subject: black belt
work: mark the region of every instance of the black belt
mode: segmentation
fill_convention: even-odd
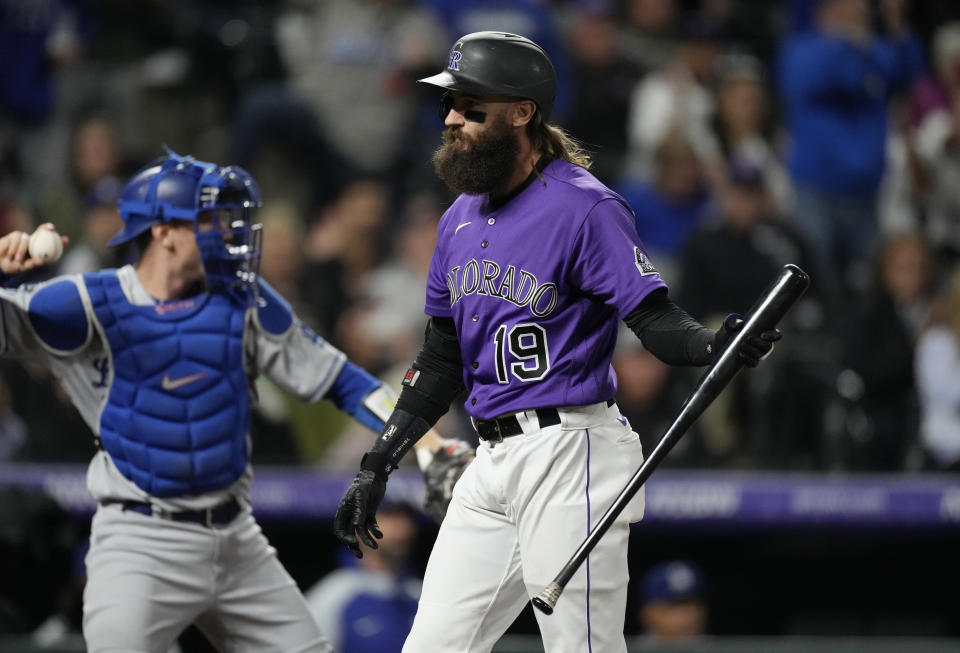
[[[130,511],[149,516],[155,516],[173,521],[194,523],[208,527],[225,526],[232,522],[242,511],[242,506],[234,497],[229,500],[208,509],[190,511],[168,512],[155,511],[151,504],[143,502],[128,501],[120,502],[124,511]]]
[[[516,416],[512,414],[507,416],[485,420],[475,420],[475,427],[481,440],[493,442],[501,442],[504,438],[514,436],[524,432]],[[561,420],[557,408],[542,408],[535,411],[541,429],[550,426],[560,424]]]

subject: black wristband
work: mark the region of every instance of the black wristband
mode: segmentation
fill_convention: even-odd
[[[373,471],[379,479],[386,480],[390,473],[394,468],[389,459],[388,455],[383,452],[373,451],[369,451],[363,455],[360,466],[361,470],[366,470]]]

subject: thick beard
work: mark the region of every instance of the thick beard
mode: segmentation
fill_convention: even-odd
[[[489,130],[474,139],[466,137],[460,130],[447,129],[443,135],[444,143],[434,152],[433,162],[436,173],[452,191],[473,195],[488,193],[504,186],[512,174],[519,151],[519,146],[515,135],[504,119],[493,124]],[[466,138],[468,145],[464,150],[461,143]]]

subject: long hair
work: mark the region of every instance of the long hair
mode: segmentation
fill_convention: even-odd
[[[528,134],[535,150],[558,159],[563,159],[575,165],[588,169],[592,166],[592,160],[589,153],[580,142],[559,127],[548,123],[544,121],[540,110],[538,109],[533,118],[528,124]]]

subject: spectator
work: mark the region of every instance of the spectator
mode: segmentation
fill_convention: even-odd
[[[719,193],[720,219],[699,225],[693,230],[683,250],[681,261],[679,299],[691,314],[699,320],[722,319],[730,309],[745,313],[768,284],[779,272],[784,264],[793,263],[804,269],[810,269],[811,255],[805,242],[792,226],[780,220],[772,210],[765,171],[749,159],[735,159],[725,170],[729,184]]]
[[[676,26],[679,10],[676,0],[627,0],[623,3],[624,11],[623,21],[625,28],[621,33],[621,49],[629,62],[645,73],[660,69],[667,64],[675,48]]]
[[[915,363],[921,418],[920,434],[922,446],[931,468],[948,471],[960,471],[960,266],[951,275],[944,300],[942,313],[920,337],[917,344]]]
[[[659,564],[648,571],[641,581],[640,590],[641,603],[638,614],[638,619],[647,637],[654,643],[664,644],[688,641],[704,635],[707,631],[708,610],[705,595],[705,580],[701,568],[689,560],[671,560]]]
[[[736,159],[724,172],[729,181],[720,194],[720,219],[700,225],[692,233],[681,256],[678,299],[694,317],[706,324],[719,324],[730,310],[745,314],[785,264],[792,263],[810,271],[810,255],[806,244],[791,226],[778,219],[771,211],[771,203],[763,170],[749,161]],[[795,455],[794,446],[810,437],[805,429],[809,424],[800,419],[786,423],[779,422],[784,414],[797,414],[796,407],[803,404],[809,388],[800,375],[791,376],[794,382],[791,393],[783,392],[781,383],[771,383],[769,376],[787,368],[789,357],[780,354],[770,361],[774,371],[758,370],[759,375],[739,376],[704,414],[697,430],[704,450],[713,464],[721,460],[748,464],[769,463],[774,456],[772,450],[783,446]],[[770,429],[777,429],[777,444],[771,443]],[[807,297],[816,297],[815,288]],[[791,459],[787,454],[780,463]],[[771,412],[770,405],[778,408]]]
[[[905,90],[921,71],[922,57],[918,43],[906,28],[901,2],[884,2],[883,18],[890,35],[882,38],[871,33],[868,0],[819,0],[815,7],[813,31],[792,35],[781,48],[780,85],[787,111],[791,146],[788,162],[796,193],[795,224],[817,248],[820,255],[840,286],[862,287],[867,274],[866,264],[877,234],[877,193],[883,175],[888,121],[887,105],[894,92]]]
[[[673,131],[659,144],[655,152],[652,182],[627,181],[614,188],[624,197],[635,213],[637,229],[651,257],[657,261],[662,274],[669,279],[680,255],[682,247],[686,239],[699,223],[707,207],[709,198],[701,161],[687,137],[680,131]]]
[[[591,170],[601,181],[612,182],[618,178],[627,148],[626,123],[631,91],[641,76],[641,69],[627,58],[616,37],[617,25],[609,13],[593,10],[586,10],[571,22],[568,38],[571,48],[571,80],[573,89],[570,116],[564,123],[594,154],[594,164]]]
[[[104,267],[118,267],[126,263],[131,253],[128,248],[108,248],[108,243],[114,234],[122,228],[122,220],[116,204],[122,190],[122,182],[113,177],[107,177],[97,182],[84,196],[85,211],[82,218],[82,231],[57,266],[57,271],[62,274],[73,274],[91,272]]]
[[[255,382],[257,401],[251,412],[251,433],[256,446],[253,451],[253,464],[293,464],[304,462],[302,455],[304,446],[316,432],[312,428],[309,434],[296,430],[294,415],[326,413],[329,408],[321,405],[305,405],[264,375],[259,375]],[[301,289],[303,285],[303,255],[304,227],[294,204],[282,200],[264,205],[260,212],[263,233],[259,275],[288,301],[295,311],[304,317],[304,323],[313,328],[311,316],[302,311]],[[341,421],[334,418],[331,423],[337,424]]]
[[[260,275],[291,303],[298,312],[302,309],[302,294],[305,228],[301,217],[292,203],[281,200],[265,205],[260,211],[263,227],[263,241],[260,265]],[[308,321],[311,327],[315,326]]]
[[[745,48],[753,55],[764,61],[771,61],[776,50],[777,43],[781,35],[784,9],[782,2],[764,3],[760,12],[760,5],[751,2],[724,0],[700,0],[698,12],[701,20],[722,36],[727,43],[735,43],[737,48]]]
[[[390,257],[371,272],[360,290],[355,302],[343,315],[337,328],[346,350],[385,380],[402,378],[422,342],[423,334],[423,301],[427,276],[437,237],[437,227],[442,211],[438,198],[428,191],[409,197],[403,212],[403,219],[393,240],[394,249]],[[369,446],[369,437],[348,423],[325,453],[324,465],[340,468],[353,466]],[[461,405],[454,405],[437,425],[444,433],[467,433],[475,439],[475,432]]]
[[[277,9],[274,28],[277,51],[285,72],[284,78],[256,86],[242,99],[237,116],[233,145],[234,158],[264,179],[264,187],[295,202],[301,211],[308,211],[312,205],[330,203],[354,175],[404,174],[402,162],[409,133],[418,119],[419,96],[413,84],[423,63],[435,60],[446,39],[440,23],[432,13],[418,4],[400,0],[333,0],[322,3],[287,0]]]
[[[356,300],[370,274],[380,262],[388,207],[389,191],[385,183],[372,178],[352,180],[340,193],[334,202],[324,208],[320,216],[309,228],[306,239],[306,256],[304,278],[312,280],[302,289],[301,299],[317,318],[319,334],[330,340],[337,340],[336,327],[342,315]]]
[[[321,133],[328,139],[336,154],[363,174],[382,173],[392,169],[415,112],[416,100],[413,84],[419,70],[444,55],[446,39],[442,26],[430,12],[416,4],[395,0],[332,0],[322,3],[289,2],[277,22],[277,42],[295,97],[305,103],[318,120]]]
[[[951,22],[939,26],[934,34],[931,48],[932,62],[932,73],[923,75],[914,87],[910,104],[910,120],[915,129],[915,138],[919,154],[928,162],[933,159],[956,132],[954,109],[960,88],[960,22]]]
[[[921,221],[924,194],[929,185],[929,173],[924,167],[915,146],[909,123],[909,98],[905,95],[898,95],[891,100],[889,109],[890,119],[888,124],[884,172],[877,198],[877,227],[880,238],[896,233],[921,231],[926,220]]]
[[[9,198],[9,199],[0,194],[0,233],[7,233],[14,230],[32,231],[35,220],[33,216],[21,203]]]
[[[716,148],[723,160],[721,166],[736,161],[748,162],[763,172],[765,185],[777,213],[784,214],[790,204],[791,194],[789,178],[780,162],[775,142],[774,123],[768,96],[766,76],[761,62],[753,56],[744,54],[728,54],[720,60],[715,93],[716,113],[712,122],[712,131],[717,143]]]
[[[10,166],[29,186],[59,172],[60,156],[50,156],[55,136],[49,125],[56,108],[57,90],[56,71],[70,65],[80,57],[91,27],[90,11],[85,0],[52,0],[37,3],[31,0],[5,0],[0,6],[0,61],[4,62],[3,73],[0,77],[0,159],[10,159]]]
[[[716,157],[715,144],[709,133],[709,123],[715,110],[713,98],[707,88],[712,81],[719,52],[717,37],[707,24],[691,19],[684,23],[680,38],[668,62],[642,79],[633,89],[628,116],[627,129],[631,152],[628,173],[632,178],[649,179],[657,148],[671,133],[681,132],[701,159],[710,162]]]
[[[665,364],[644,348],[640,342],[624,327],[617,343],[612,362],[617,375],[617,403],[623,415],[640,438],[644,451],[651,452],[675,418],[678,410],[690,388],[686,375],[673,373],[669,365]],[[666,466],[691,466],[702,460],[698,456],[698,440],[690,433],[675,445],[662,464]]]
[[[913,136],[917,151],[929,175],[929,209],[927,214],[925,235],[948,269],[960,260],[960,195],[956,191],[956,181],[960,172],[960,22],[953,22],[939,27],[934,37],[933,50],[935,78],[927,77],[918,84],[913,99],[914,119],[917,125]]]
[[[336,653],[399,653],[415,616],[422,582],[412,572],[410,559],[418,534],[417,518],[411,507],[401,503],[385,503],[377,514],[377,520],[383,535],[376,550],[361,544],[364,554],[359,560],[342,552],[347,566],[329,574],[305,593],[311,613],[332,644]]]
[[[405,372],[407,363],[416,355],[422,342],[424,317],[422,305],[430,263],[437,238],[437,226],[443,211],[438,199],[429,192],[410,196],[404,209],[403,219],[392,240],[393,250],[391,256],[372,271],[359,294],[365,306],[357,315],[357,333],[370,340],[379,351],[379,365],[374,365],[372,369],[381,369],[385,366],[403,365],[400,375]]]
[[[90,223],[83,218],[99,205],[114,203],[119,195],[126,173],[123,169],[123,158],[115,126],[107,117],[97,113],[91,113],[78,119],[73,129],[71,143],[70,174],[68,180],[53,176],[53,181],[47,184],[39,199],[38,212],[46,220],[55,222],[60,233],[75,242],[83,241]],[[113,226],[119,228],[119,213]]]
[[[888,236],[881,244],[871,289],[857,304],[846,332],[844,361],[862,380],[862,393],[859,404],[866,419],[865,429],[846,442],[843,454],[846,468],[873,470],[902,470],[917,431],[914,384],[914,350],[917,336],[927,319],[930,305],[929,288],[930,265],[927,247],[920,237],[909,234]]]

